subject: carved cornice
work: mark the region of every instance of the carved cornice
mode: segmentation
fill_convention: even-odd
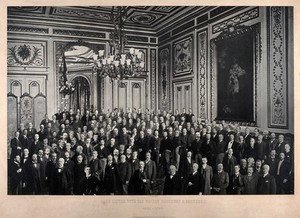
[[[213,25],[212,29],[212,33],[214,34],[225,30],[229,28],[230,27],[238,25],[250,20],[254,19],[258,17],[259,17],[259,8],[257,7],[253,9],[251,9],[236,16],[228,19],[217,24]]]
[[[7,31],[10,32],[21,32],[38,33],[43,33],[47,34],[49,33],[49,29],[47,28],[41,28],[25,26],[20,26],[8,25]]]
[[[74,30],[60,29],[53,29],[53,34],[56,35],[63,35],[80,36],[86,37],[101,38],[105,38],[106,34],[104,33],[91,32],[83,31]]]

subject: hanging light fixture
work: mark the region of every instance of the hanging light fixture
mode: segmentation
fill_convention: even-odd
[[[111,79],[115,79],[120,80],[132,77],[135,77],[143,75],[147,75],[147,71],[145,69],[145,64],[142,58],[142,53],[140,50],[133,48],[129,48],[129,50],[125,52],[125,46],[127,43],[127,37],[124,31],[124,25],[127,18],[127,13],[128,7],[123,7],[119,6],[117,7],[112,7],[111,14],[111,20],[114,26],[114,30],[110,34],[110,54],[106,55],[105,54],[104,50],[99,50],[98,54],[93,55],[94,65],[93,70],[98,73],[100,77],[110,77]]]

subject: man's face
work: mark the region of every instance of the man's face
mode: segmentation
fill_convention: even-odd
[[[64,159],[62,158],[61,157],[58,161],[59,168],[62,168],[64,165]]]
[[[126,156],[125,155],[121,155],[121,162],[124,163],[125,163],[126,159]]]
[[[264,165],[263,168],[263,172],[264,174],[268,174],[269,170],[268,166]]]
[[[207,159],[206,158],[202,158],[202,162],[203,164],[207,164]]]
[[[39,139],[39,135],[37,134],[36,133],[34,137],[36,141]]]
[[[132,154],[133,158],[136,158],[137,156],[137,152],[135,150]]]
[[[280,153],[279,158],[280,156],[280,160],[283,160],[285,158],[285,154],[284,153]]]
[[[195,135],[198,140],[200,137],[200,132],[196,132],[196,133]]]
[[[281,135],[279,137],[279,141],[281,144],[284,140],[284,137],[285,136]]]
[[[38,152],[38,156],[41,157],[43,157],[43,150],[39,150]]]
[[[241,162],[242,167],[246,167],[247,165],[247,161],[243,159]]]
[[[275,158],[276,154],[276,151],[274,150],[272,150],[270,154],[271,158]]]
[[[275,133],[271,133],[270,137],[272,138],[270,139],[275,139],[276,137]]]
[[[175,166],[170,166],[170,171],[171,175],[175,175],[176,174],[176,170]]]
[[[230,140],[233,141],[234,139],[234,135],[230,134]]]
[[[218,137],[218,138],[220,142],[223,141],[223,135],[220,134]]]
[[[252,176],[253,172],[253,168],[251,167],[250,166],[247,170],[247,172],[248,176]]]
[[[98,155],[98,152],[97,151],[93,151],[93,158],[96,159]]]
[[[80,155],[77,156],[77,161],[78,163],[82,163],[83,159],[84,158]]]
[[[20,163],[20,159],[21,160],[19,155],[18,154],[15,158],[15,161],[19,163]]]
[[[29,150],[28,149],[24,149],[23,153],[24,153],[25,156],[28,156],[29,152]]]
[[[220,172],[223,170],[223,165],[222,164],[218,164],[217,168],[219,173]]]
[[[70,156],[69,152],[65,152],[65,158],[68,159],[70,158]]]
[[[193,164],[193,172],[196,172],[198,169],[198,164]]]
[[[150,153],[147,153],[146,155],[146,159],[149,160],[150,160],[151,156]]]
[[[234,169],[235,173],[239,173],[240,169],[239,166],[235,166]]]
[[[261,167],[262,163],[259,161],[256,162],[256,167],[259,168]]]
[[[37,161],[37,155],[35,154],[32,155],[32,160],[35,161]]]
[[[141,161],[139,164],[139,169],[144,169],[144,162]]]
[[[52,161],[56,161],[57,156],[56,153],[53,153],[51,156]]]

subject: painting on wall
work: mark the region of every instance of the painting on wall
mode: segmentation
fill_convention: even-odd
[[[215,94],[216,96],[216,120],[220,120],[235,121],[245,123],[255,124],[256,120],[256,78],[257,60],[256,35],[255,26],[250,27],[240,26],[223,33],[218,37],[212,41],[214,49],[215,65],[212,69],[214,76],[212,76],[214,85],[211,89],[216,88]]]
[[[188,37],[178,41],[173,44],[173,74],[176,78],[176,76],[180,76],[190,74],[192,73],[192,54],[193,40],[192,35]]]

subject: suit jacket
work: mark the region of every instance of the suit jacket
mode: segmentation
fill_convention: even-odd
[[[100,182],[101,178],[103,178],[104,166],[103,166],[101,161],[97,158],[96,159],[92,159],[89,163],[89,164],[91,171],[91,175],[95,177],[96,177]]]
[[[237,165],[237,162],[235,157],[233,156],[229,159],[228,155],[227,153],[224,157],[223,161],[224,171],[227,172],[228,172],[229,176],[233,175],[234,173],[234,166]]]
[[[204,170],[202,166],[200,169],[200,171],[201,191],[203,195],[207,195],[211,194],[211,189],[210,189],[212,184],[211,184],[213,177],[213,170],[211,166],[207,165],[205,169]]]
[[[279,171],[279,176],[277,173],[279,165],[280,160],[279,162],[278,160],[275,170],[276,168],[276,174],[280,183],[282,183],[284,179],[288,179],[289,178],[290,166],[289,162],[285,160],[284,160],[281,165]]]
[[[202,154],[202,150],[201,147],[203,142],[200,138],[198,142],[196,138],[191,144],[191,150],[193,153],[193,155],[198,154]]]
[[[127,180],[129,182],[132,175],[132,171],[131,166],[128,162],[123,162],[125,163],[120,162],[118,165],[119,172],[121,181],[122,181],[122,184],[125,184]]]
[[[197,171],[194,175],[193,173],[189,175],[187,183],[187,189],[186,193],[189,195],[197,195],[201,192],[201,188],[200,173],[198,172]],[[189,186],[188,183],[190,182],[193,184]]]
[[[11,144],[10,144],[12,149],[11,152],[11,160],[12,158],[13,160],[16,155],[20,155],[21,157],[22,147],[22,145],[20,139],[14,138],[12,139],[11,140]],[[21,149],[17,149],[17,147],[20,147]]]
[[[243,176],[242,180],[243,180],[244,187],[242,191],[243,194],[256,194],[257,192],[257,188],[258,176],[257,176],[253,174],[250,178],[248,175]]]
[[[130,190],[130,193],[137,195],[143,195],[150,194],[150,180],[147,176],[146,172],[144,170],[142,173],[139,169],[135,171],[132,178],[129,190]],[[145,180],[146,180],[146,182],[142,181]]]
[[[147,175],[147,176],[150,180],[152,182],[156,180],[156,176],[157,172],[156,167],[156,163],[154,161],[150,160],[146,163],[146,160],[145,163],[145,169],[144,169]]]
[[[268,174],[265,177],[261,176],[258,179],[257,190],[257,194],[276,194],[276,184],[275,179],[272,175]]]
[[[73,182],[72,177],[70,173],[67,169],[63,168],[60,170],[57,168],[55,168],[54,173],[54,194],[59,195],[68,195],[72,194],[73,188]]]
[[[167,175],[165,180],[163,194],[166,195],[178,195],[180,194],[181,184],[181,180],[179,175],[177,174],[175,174],[171,179],[171,175]]]
[[[277,167],[279,160],[276,158],[273,159],[269,157],[270,158],[267,158],[265,162],[268,166],[269,165],[270,168],[269,173],[270,175],[275,176],[277,173]]]
[[[82,163],[76,163],[74,167],[74,193],[77,194],[82,195],[83,193],[83,183],[86,173],[85,175],[84,169],[86,165],[85,165],[83,161]]]
[[[224,153],[225,152],[226,142],[224,141],[220,142],[218,142],[215,144],[214,153],[216,156],[221,153]]]
[[[213,177],[212,186],[214,188],[220,188],[220,190],[219,192],[215,192],[215,194],[226,194],[226,190],[229,184],[229,177],[227,172],[223,171],[220,173],[215,173]]]
[[[254,145],[256,154],[256,159],[263,160],[265,159],[266,151],[266,146],[265,142],[262,141],[261,143],[255,143],[255,147]]]

